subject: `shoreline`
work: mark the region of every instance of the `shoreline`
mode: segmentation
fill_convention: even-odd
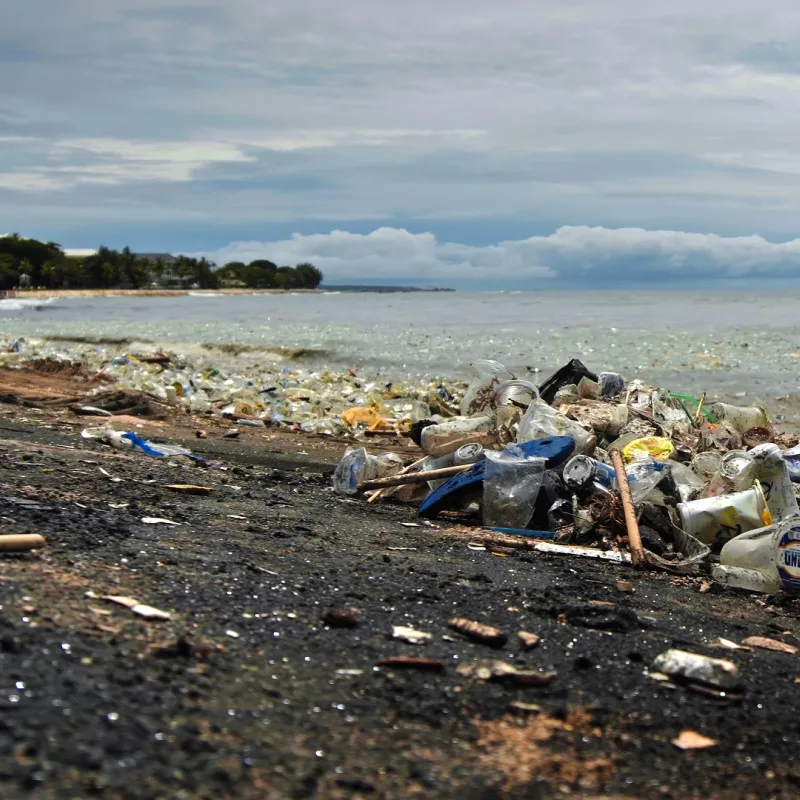
[[[54,289],[8,290],[5,299],[50,299],[84,297],[170,297],[194,295],[241,295],[264,294],[324,294],[326,290],[318,289],[257,289],[226,288],[222,289],[73,289]]]

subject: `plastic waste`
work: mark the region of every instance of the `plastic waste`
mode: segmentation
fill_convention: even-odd
[[[537,387],[533,384],[527,381],[521,380],[508,380],[498,385],[494,392],[491,402],[491,406],[496,409],[508,405],[512,405],[525,410],[530,404],[534,400],[539,398],[539,393]]]
[[[500,363],[492,360],[478,360],[469,364],[473,375],[461,403],[461,415],[467,417],[491,409],[494,394],[499,386],[505,382],[515,380],[515,376]]]
[[[393,453],[387,453],[376,456],[368,454],[364,448],[348,448],[335,470],[333,478],[334,489],[337,493],[345,495],[356,495],[359,485],[365,482],[397,473],[403,466],[403,459]]]
[[[462,445],[455,451],[439,457],[427,457],[420,466],[420,471],[427,471],[445,468],[451,466],[458,466],[475,463],[484,456],[484,450],[483,446],[477,443]],[[427,482],[431,489],[434,489],[446,482],[448,478]]]
[[[585,377],[597,383],[599,377],[592,372],[578,359],[573,359],[558,370],[540,385],[539,390],[541,399],[546,403],[552,403],[555,399],[557,392],[563,387],[570,385],[576,386]]]
[[[747,531],[757,529],[773,523],[760,484],[756,483],[750,490],[697,500],[687,503],[680,503],[677,507],[682,529],[702,542],[709,545],[720,545]]]
[[[766,412],[763,408],[756,406],[742,407],[721,403],[716,403],[711,406],[710,410],[718,420],[727,422],[732,425],[739,434],[744,434],[752,427],[770,427],[769,420]]]
[[[659,437],[647,437],[634,440],[625,446],[622,451],[624,459],[627,463],[643,458],[650,458],[661,461],[665,461],[670,458],[674,451],[674,447],[671,441],[667,439]]]
[[[615,485],[615,471],[613,467],[586,456],[579,455],[572,458],[565,466],[563,472],[563,477],[567,487],[573,491],[582,492],[594,490],[605,491],[613,489]]]
[[[796,592],[800,589],[800,517],[796,516],[777,523],[744,533],[725,544],[720,553],[720,563],[711,571],[714,579],[729,586],[765,593],[773,593],[783,589]]]
[[[652,458],[636,460],[631,464],[627,465],[625,469],[629,485],[632,501],[635,505],[643,502],[665,477],[667,468],[665,464]],[[616,479],[614,485],[616,486]]]
[[[600,372],[598,378],[601,389],[601,393],[603,397],[614,397],[621,394],[625,389],[625,380],[620,374],[612,372]]]
[[[772,443],[757,445],[750,451],[732,451],[723,456],[720,468],[720,474],[732,482],[735,489],[740,491],[757,480],[762,486],[773,522],[800,514],[787,464],[778,446]]]
[[[685,503],[694,500],[697,496],[705,488],[705,482],[695,474],[693,470],[685,464],[673,461],[667,463],[668,471],[681,502]]]
[[[592,439],[592,434],[579,424],[554,409],[541,400],[535,400],[530,405],[520,421],[517,434],[517,444],[553,436],[569,436],[576,442],[576,454],[583,454],[588,450]]]
[[[783,456],[786,463],[788,472],[792,481],[796,483],[800,483],[800,445],[797,446],[786,451]]]
[[[482,516],[484,525],[523,529],[527,527],[533,515],[538,495],[543,483],[546,465],[546,459],[528,456],[514,444],[501,451],[487,451],[483,490]]]
[[[492,415],[483,415],[468,418],[460,417],[426,427],[422,430],[420,442],[423,452],[427,455],[436,457],[454,452],[464,445],[475,443],[488,447],[497,443],[496,426],[496,418]]]
[[[695,456],[691,463],[691,469],[698,477],[705,480],[709,480],[719,469],[721,461],[721,455],[713,451],[706,451]]]

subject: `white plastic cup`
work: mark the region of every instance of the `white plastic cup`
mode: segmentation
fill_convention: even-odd
[[[750,490],[678,504],[677,507],[683,531],[707,545],[727,542],[745,532],[760,528],[772,521],[768,511],[765,496],[760,486],[757,482]]]

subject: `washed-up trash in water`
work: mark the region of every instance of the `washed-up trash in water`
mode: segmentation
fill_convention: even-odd
[[[403,466],[403,461],[401,457],[393,453],[387,453],[377,456],[369,455],[364,448],[349,448],[337,466],[333,478],[334,489],[338,494],[349,495],[357,494],[361,485],[369,481],[399,473]]]
[[[508,662],[499,661],[482,661],[470,664],[462,664],[457,669],[458,674],[467,677],[472,677],[484,681],[503,681],[522,686],[549,686],[557,676],[555,672],[545,673],[529,669],[521,669]]]
[[[38,534],[4,534],[0,536],[0,551],[5,552],[23,552],[43,548],[46,543],[44,537]]]
[[[506,643],[508,636],[497,628],[463,618],[456,618],[449,619],[448,624],[450,628],[467,637],[477,642],[494,647],[501,647]]]
[[[671,678],[693,683],[697,683],[724,689],[736,689],[741,683],[737,667],[733,662],[723,659],[713,658],[677,649],[670,649],[656,657],[653,663],[653,670],[657,673],[661,673]]]
[[[393,626],[392,638],[404,641],[408,643],[418,645],[424,643],[432,638],[432,634],[404,626]]]
[[[750,490],[678,504],[678,511],[682,529],[705,544],[712,545],[720,545],[745,532],[758,529],[772,522],[764,495],[760,485],[757,481]]]
[[[196,495],[208,495],[214,490],[210,487],[200,486],[196,485],[174,484],[164,486],[169,490],[178,493]]]
[[[172,618],[170,614],[154,607],[141,603],[134,598],[123,596],[105,595],[101,599],[129,608],[135,614],[144,618],[154,620],[168,620]]]
[[[177,526],[182,525],[182,523],[169,520],[169,519],[153,517],[144,517],[141,521],[146,524],[164,524],[173,526]]]
[[[720,563],[713,568],[712,575],[714,579],[728,586],[764,593],[774,593],[783,589],[795,592],[800,591],[800,517],[794,517],[771,525],[747,532],[729,541],[720,551]]]
[[[544,479],[546,459],[534,456],[529,456],[517,446],[510,446],[500,451],[487,451],[483,485],[482,518],[485,525],[524,529],[532,518],[538,495]]]
[[[754,647],[793,655],[798,652],[798,647],[792,645],[781,641],[759,636],[750,636],[741,643],[746,647]]]
[[[659,461],[665,461],[670,458],[674,451],[674,446],[670,440],[660,437],[648,437],[635,440],[626,445],[622,450],[625,462],[630,463],[637,460],[650,458]]]
[[[190,451],[183,447],[174,445],[156,444],[146,441],[133,432],[120,432],[108,426],[107,427],[84,429],[80,435],[85,439],[105,441],[113,447],[121,450],[137,448],[149,456],[160,457],[184,456],[197,461],[205,461],[202,458],[192,455]]]
[[[682,750],[688,750],[705,749],[717,746],[718,741],[688,729],[682,731],[680,735],[672,740],[672,744]]]

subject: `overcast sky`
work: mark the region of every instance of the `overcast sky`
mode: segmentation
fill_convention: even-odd
[[[752,281],[800,276],[800,119],[800,4],[795,0],[536,0],[406,0],[402,3],[360,0],[7,0],[0,29],[0,228],[57,241],[66,247],[130,246],[135,250],[203,253],[219,261],[266,257],[283,264],[312,259],[332,282],[404,281],[427,285],[518,287],[623,285],[646,282]]]

